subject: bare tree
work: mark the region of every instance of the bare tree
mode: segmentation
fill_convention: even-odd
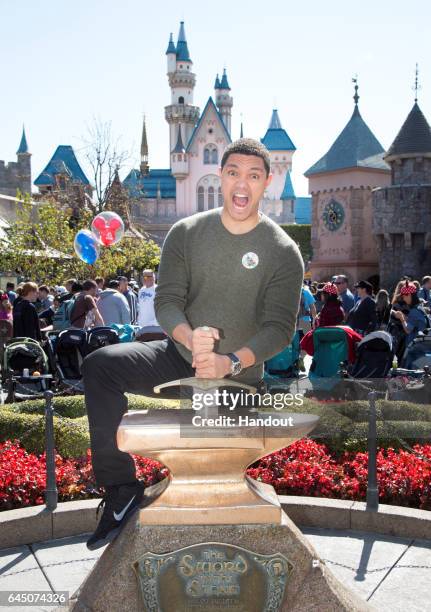
[[[105,207],[110,190],[116,174],[130,157],[130,153],[122,147],[120,138],[115,138],[112,133],[111,125],[110,121],[106,122],[94,116],[92,125],[87,126],[87,136],[83,139],[84,147],[84,154],[92,174],[92,182],[95,190],[92,202],[88,201],[88,205],[92,208],[95,213],[101,212]]]

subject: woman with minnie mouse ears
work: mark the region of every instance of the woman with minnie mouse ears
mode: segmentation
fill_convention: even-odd
[[[344,322],[345,314],[343,309],[341,300],[338,295],[337,286],[331,282],[327,282],[322,289],[322,300],[324,304],[321,311],[316,320],[316,326],[322,327],[340,325]]]
[[[416,285],[406,280],[404,285],[400,288],[400,295],[403,302],[410,308],[407,317],[402,311],[392,311],[392,315],[400,321],[404,331],[407,335],[406,341],[406,345],[416,338],[420,332],[429,327],[429,320],[421,304]]]

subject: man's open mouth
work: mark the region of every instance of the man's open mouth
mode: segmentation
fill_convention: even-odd
[[[240,210],[244,209],[247,205],[249,201],[249,197],[246,194],[236,193],[233,196],[232,200],[235,207],[236,208]]]

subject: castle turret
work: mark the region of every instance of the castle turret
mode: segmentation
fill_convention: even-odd
[[[231,89],[228,82],[226,71],[224,68],[222,78],[220,81],[218,75],[217,76],[215,84],[215,95],[217,108],[222,118],[229,135],[231,134],[231,116],[233,103],[233,99],[230,93]]]
[[[19,190],[23,193],[31,194],[31,156],[26,139],[25,128],[23,127],[21,140],[17,152],[17,158],[18,172],[17,176],[19,185]]]
[[[379,252],[380,283],[382,287],[391,288],[404,274],[417,279],[429,274],[431,262],[431,129],[415,98],[414,105],[394,141],[385,156],[385,160],[391,167],[391,186],[373,191],[373,233],[376,239]]]
[[[189,171],[188,164],[188,156],[186,153],[184,144],[182,138],[182,134],[181,125],[179,125],[177,142],[175,147],[171,153],[171,168],[173,176],[178,180],[182,180],[187,176]]]
[[[174,73],[176,69],[176,50],[175,45],[173,41],[173,34],[171,33],[166,53],[167,59],[167,71],[168,75]]]
[[[193,105],[193,96],[196,80],[196,76],[192,71],[193,64],[191,60],[186,38],[184,26],[184,22],[181,23],[176,47],[171,39],[167,48],[168,67],[168,75],[169,85],[171,89],[171,104],[165,107],[165,117],[170,127],[170,150],[172,151],[176,144],[178,137],[179,124],[182,124],[182,137],[186,146],[195,126],[199,119],[200,112],[198,107]],[[174,49],[175,51],[175,67],[174,64]]]

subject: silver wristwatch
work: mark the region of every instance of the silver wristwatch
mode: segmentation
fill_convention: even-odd
[[[231,362],[231,370],[230,374],[231,376],[235,376],[239,375],[242,370],[242,367],[240,359],[233,353],[229,353],[226,355],[230,358]]]

